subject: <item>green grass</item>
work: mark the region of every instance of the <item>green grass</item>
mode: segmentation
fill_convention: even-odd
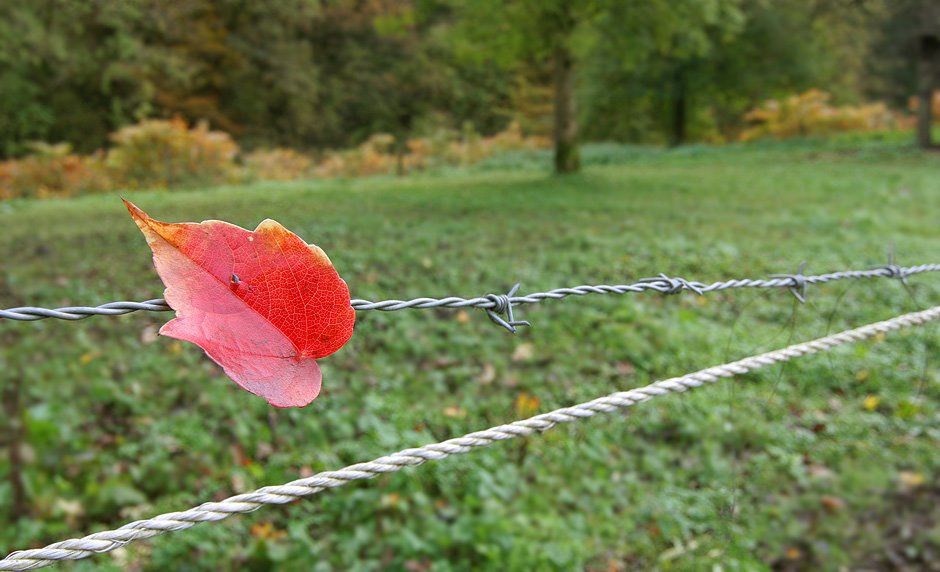
[[[607,416],[343,488],[307,500],[148,541],[63,569],[224,570],[547,570],[694,570],[827,569],[887,566],[889,550],[916,566],[940,551],[940,520],[937,507],[940,378],[934,357],[940,344],[932,326],[849,347]],[[519,394],[535,395],[544,411],[940,302],[940,276],[911,278],[910,292],[891,280],[814,287],[801,307],[787,291],[733,291],[709,295],[589,297],[522,307],[517,316],[534,324],[513,337],[490,323],[482,311],[360,312],[355,336],[343,350],[322,361],[325,391],[308,409],[277,410],[236,387],[197,347],[149,335],[170,315],[142,313],[69,322],[0,323],[0,383],[21,379],[30,515],[11,520],[7,454],[0,461],[0,551],[31,547],[382,455],[516,419]],[[607,145],[587,148],[584,174],[562,178],[547,175],[545,155],[503,157],[472,169],[407,178],[286,183],[187,191],[129,193],[127,197],[162,221],[224,219],[250,228],[269,216],[324,248],[359,299],[500,293],[519,280],[525,292],[586,283],[619,283],[661,273],[705,280],[793,271],[806,259],[811,273],[882,264],[892,244],[902,264],[940,261],[940,160],[892,141],[844,140],[660,151]],[[83,304],[156,297],[163,291],[144,241],[114,194],[68,200],[0,202],[0,306]],[[880,400],[873,412],[862,405],[869,394]]]

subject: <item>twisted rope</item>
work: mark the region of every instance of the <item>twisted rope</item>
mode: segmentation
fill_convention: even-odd
[[[940,318],[940,305],[926,310],[902,315],[886,320],[685,375],[656,382],[644,387],[615,393],[587,402],[553,411],[442,442],[404,450],[367,462],[351,465],[339,470],[323,472],[278,486],[267,486],[252,492],[233,496],[219,502],[208,502],[185,511],[169,513],[127,524],[118,529],[94,533],[79,539],[70,539],[41,548],[15,552],[0,561],[0,570],[27,570],[47,566],[62,560],[75,560],[111,551],[128,543],[189,528],[200,522],[213,522],[223,520],[235,514],[251,512],[269,504],[284,504],[359,480],[399,471],[403,468],[460,454],[501,441],[546,431],[560,423],[567,423],[590,417],[602,412],[613,412],[670,393],[684,391],[805,355],[830,350],[834,347],[898,329],[922,324]]]
[[[766,279],[735,279],[706,283],[662,275],[643,279],[631,284],[615,285],[585,285],[562,288],[515,297],[515,288],[508,294],[490,294],[473,298],[452,297],[438,298],[423,297],[407,300],[394,300],[372,301],[360,299],[351,299],[351,306],[358,311],[376,310],[383,311],[395,311],[407,309],[453,308],[479,308],[499,314],[509,311],[514,305],[539,303],[546,300],[558,300],[571,296],[582,296],[590,294],[623,294],[653,291],[663,294],[675,294],[686,290],[699,294],[735,288],[788,288],[801,299],[806,286],[848,279],[889,278],[904,280],[909,276],[923,273],[940,271],[940,264],[925,264],[909,267],[900,267],[890,262],[886,265],[868,270],[848,270],[818,275],[804,276],[801,271],[796,274],[778,274]],[[67,320],[80,320],[95,315],[121,315],[139,311],[167,311],[172,310],[163,299],[154,299],[141,302],[119,301],[94,307],[78,306],[57,308],[21,307],[0,310],[0,319],[31,321],[53,318]],[[509,318],[508,324],[512,326],[525,324]]]

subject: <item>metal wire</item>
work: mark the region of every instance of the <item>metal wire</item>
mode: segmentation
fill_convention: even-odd
[[[351,306],[358,311],[376,310],[383,311],[395,311],[409,309],[451,308],[477,308],[488,310],[491,318],[496,314],[505,314],[510,320],[502,326],[514,331],[516,325],[527,325],[522,322],[514,322],[510,314],[514,306],[589,294],[625,294],[652,291],[664,294],[674,294],[684,291],[691,291],[698,294],[737,288],[788,288],[801,300],[806,286],[848,279],[891,278],[903,280],[912,275],[940,271],[940,264],[925,264],[908,267],[902,267],[890,263],[873,269],[840,271],[827,274],[804,276],[801,270],[794,274],[777,274],[765,279],[732,279],[710,283],[691,281],[662,274],[658,277],[642,279],[632,284],[614,285],[583,285],[518,296],[514,295],[517,287],[508,294],[490,294],[473,298],[452,297],[438,298],[423,297],[406,300],[391,300],[373,301],[358,299],[351,300]],[[163,299],[153,299],[141,302],[123,301],[109,303],[94,307],[78,306],[57,308],[21,307],[0,310],[0,319],[31,321],[53,318],[68,320],[80,320],[95,315],[121,315],[139,311],[167,311],[172,310]]]
[[[26,570],[48,566],[62,560],[75,560],[111,551],[132,542],[190,528],[198,523],[222,521],[235,514],[252,512],[266,505],[287,503],[359,480],[367,479],[433,460],[442,460],[452,455],[461,454],[502,441],[546,431],[561,423],[573,422],[604,412],[614,412],[666,394],[684,391],[805,355],[828,351],[838,346],[902,328],[923,324],[940,318],[940,305],[926,310],[902,315],[886,320],[685,375],[656,382],[644,387],[615,393],[586,402],[441,442],[404,450],[367,462],[351,465],[339,470],[323,472],[278,486],[267,486],[248,493],[233,496],[219,502],[208,502],[185,511],[169,513],[127,524],[118,529],[94,533],[79,539],[71,539],[49,545],[43,548],[17,551],[0,560],[0,570]]]

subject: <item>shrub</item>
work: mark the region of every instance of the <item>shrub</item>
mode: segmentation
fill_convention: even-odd
[[[309,156],[291,149],[272,149],[256,151],[243,156],[243,167],[235,163],[239,148],[227,133],[210,130],[203,122],[191,128],[182,118],[169,120],[148,120],[126,127],[111,135],[114,146],[110,151],[87,156],[74,155],[67,144],[52,145],[40,143],[32,145],[34,153],[22,159],[0,162],[0,198],[69,196],[80,193],[122,188],[163,187],[167,188],[239,181],[247,177],[265,180],[291,180],[312,177],[355,177],[416,171],[443,166],[464,166],[473,164],[503,152],[540,149],[551,146],[545,137],[526,136],[517,122],[510,124],[506,130],[488,137],[481,137],[468,122],[461,131],[439,129],[427,136],[409,139],[400,149],[393,135],[381,133],[373,135],[357,148],[329,153],[317,165]]]
[[[451,130],[439,130],[426,137],[414,138],[407,141],[401,154],[397,153],[394,136],[386,134],[375,134],[358,147],[351,150],[329,153],[316,169],[316,175],[324,177],[348,176],[352,177],[394,173],[398,171],[411,172],[441,166],[466,166],[480,161],[500,152],[538,149],[550,146],[550,141],[542,137],[533,137],[524,135],[518,123],[513,122],[506,130],[489,137],[480,137],[469,123],[459,132]]]
[[[310,177],[313,173],[314,162],[310,157],[292,149],[276,148],[265,150],[258,150],[248,154],[244,158],[245,167],[251,177],[262,180],[274,180],[279,181],[301,179]]]
[[[931,112],[934,123],[940,123],[940,91],[933,91],[931,99]],[[920,98],[916,96],[911,96],[908,101],[908,109],[912,114],[916,114],[919,109]],[[911,117],[911,126],[913,127],[916,121],[916,117]]]
[[[33,143],[28,146],[34,153],[22,159],[0,162],[0,199],[20,197],[59,197],[70,196],[81,193],[107,190],[111,188],[110,179],[100,154],[88,156],[79,156],[71,153],[71,147],[67,144],[52,145],[44,143]]]
[[[810,135],[823,135],[842,132],[885,130],[897,127],[897,119],[882,102],[858,106],[833,107],[829,102],[831,95],[825,92],[813,89],[801,94],[791,96],[781,101],[770,100],[745,114],[744,119],[751,126],[741,133],[740,140],[747,141],[765,137],[785,138]]]
[[[354,149],[328,154],[324,161],[317,167],[316,174],[325,177],[347,176],[352,177],[392,173],[396,166],[397,157],[393,154],[395,140],[393,135],[380,133],[373,135],[363,143]]]
[[[228,182],[238,177],[239,173],[234,160],[239,150],[238,146],[227,133],[209,130],[208,125],[202,122],[191,128],[181,117],[170,120],[145,120],[137,124],[125,127],[110,136],[115,146],[107,155],[107,164],[117,182],[122,186],[130,188],[151,187],[170,187]]]

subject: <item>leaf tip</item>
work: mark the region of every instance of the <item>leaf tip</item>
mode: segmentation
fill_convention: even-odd
[[[122,196],[121,199],[124,205],[128,210],[132,217],[136,220],[145,220],[149,218],[147,214],[133,203]]]
[[[254,231],[254,232],[259,234],[268,233],[274,235],[283,235],[289,232],[285,227],[278,222],[270,218],[266,218],[258,224]]]

